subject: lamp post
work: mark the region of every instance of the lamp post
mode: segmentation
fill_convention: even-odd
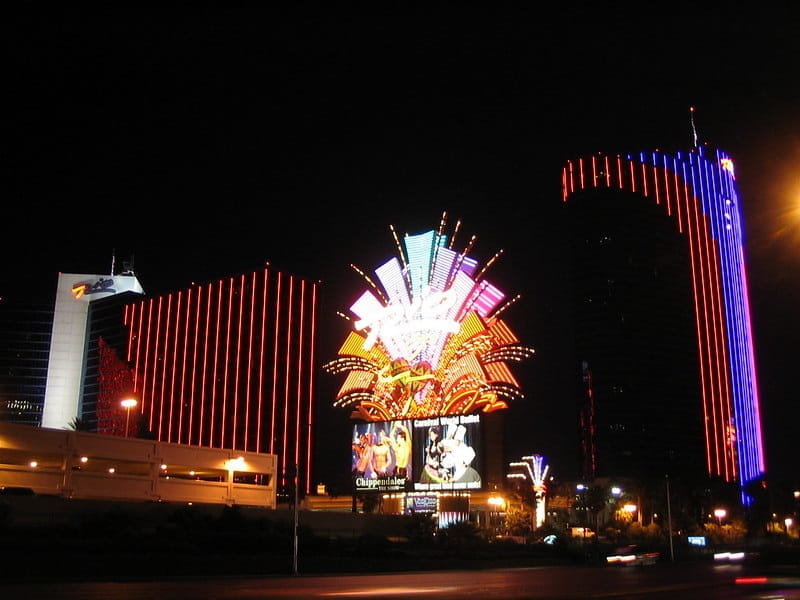
[[[126,410],[125,438],[127,438],[129,433],[129,425],[130,413],[131,409],[137,405],[137,400],[131,398],[121,400],[121,404]]]

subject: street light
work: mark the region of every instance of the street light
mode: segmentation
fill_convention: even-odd
[[[721,526],[722,524],[722,519],[726,517],[727,513],[728,512],[724,509],[719,508],[714,510],[714,515],[718,520],[719,525]]]
[[[130,410],[137,405],[137,400],[132,398],[122,399],[121,404],[126,410],[125,438],[127,438],[129,433],[129,428]]]

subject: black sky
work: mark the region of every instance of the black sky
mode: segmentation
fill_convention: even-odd
[[[291,11],[261,7],[259,3],[65,3],[11,2],[3,7],[2,30],[6,108],[3,112],[3,265],[0,295],[51,298],[59,272],[104,273],[133,255],[135,271],[148,294],[158,294],[264,265],[324,282],[322,352],[334,352],[346,328],[335,316],[364,289],[350,262],[368,270],[395,253],[389,223],[402,234],[435,229],[443,212],[479,238],[472,255],[485,262],[501,247],[505,253],[488,278],[510,294],[523,294],[506,319],[538,353],[523,369],[526,399],[509,413],[531,433],[518,450],[546,454],[557,474],[573,470],[574,437],[565,338],[559,169],[565,160],[593,151],[686,150],[693,140],[687,108],[695,106],[699,142],[722,148],[734,158],[744,211],[753,318],[769,469],[782,477],[795,477],[791,433],[799,420],[793,380],[800,329],[796,315],[800,248],[800,113],[798,11],[755,4],[735,12],[731,5],[659,5],[658,12],[642,13],[642,3],[551,9],[549,15],[520,2],[489,10],[458,4],[364,7],[355,12],[296,3]],[[347,414],[330,410],[327,421],[347,434]],[[338,382],[320,381],[321,396],[333,392]]]

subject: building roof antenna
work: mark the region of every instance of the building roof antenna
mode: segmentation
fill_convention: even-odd
[[[694,115],[695,107],[690,106],[689,110],[690,116],[690,122],[692,130],[693,142],[693,147],[697,148],[698,144],[698,139],[697,132],[695,126],[694,119]]]

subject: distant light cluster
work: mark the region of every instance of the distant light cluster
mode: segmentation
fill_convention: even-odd
[[[468,255],[475,241],[474,235],[460,253],[453,248],[460,221],[449,241],[444,232],[446,213],[438,229],[415,235],[406,235],[402,246],[392,226],[392,231],[399,255],[374,269],[380,286],[357,267],[352,266],[370,285],[350,308],[354,329],[346,338],[338,353],[339,357],[324,366],[330,374],[348,374],[333,405],[340,407],[351,406],[357,409],[360,418],[370,421],[488,412],[508,407],[506,400],[522,397],[520,385],[505,362],[528,359],[534,351],[523,345],[499,316],[518,296],[504,303],[505,294],[483,278],[487,268],[500,256],[501,250],[479,271],[477,261]]]

